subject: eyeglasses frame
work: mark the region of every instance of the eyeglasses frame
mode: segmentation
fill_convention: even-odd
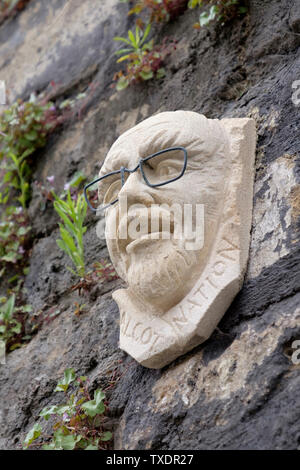
[[[181,178],[185,172],[187,165],[187,152],[186,148],[179,146],[175,147],[172,147],[162,150],[144,158],[140,159],[139,162],[135,168],[131,170],[125,167],[122,167],[118,170],[113,171],[107,174],[100,177],[88,184],[84,188],[84,196],[88,206],[92,211],[97,212],[100,208],[94,208],[90,203],[87,196],[87,191],[89,187],[102,180],[112,175],[116,174],[121,173],[121,183],[123,188],[125,183],[125,179],[124,174],[129,173],[131,174],[135,172],[140,169],[142,175],[145,182],[148,186],[153,188],[163,186],[171,183]],[[183,168],[180,175],[173,178],[162,183],[155,184],[151,184],[148,180],[144,172],[143,168],[143,164],[154,157],[158,156],[164,153],[177,150],[182,150],[184,154],[184,161]],[[118,198],[112,202],[101,208],[102,211],[118,202]]]

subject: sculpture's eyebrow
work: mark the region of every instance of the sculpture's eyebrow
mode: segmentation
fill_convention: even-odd
[[[128,160],[125,156],[125,155],[116,154],[109,157],[109,160],[104,162],[104,164],[101,169],[100,174],[102,175],[118,170],[123,166],[124,168],[128,164]]]
[[[111,153],[108,158],[106,158],[100,172],[101,176],[110,172],[118,170],[122,167],[130,169],[134,168],[138,165],[140,158],[138,151],[138,147],[136,144],[132,145],[127,144],[122,142],[123,143],[111,151]]]

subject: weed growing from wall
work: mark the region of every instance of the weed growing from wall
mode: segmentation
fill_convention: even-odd
[[[87,384],[87,378],[83,376],[76,378],[74,369],[65,369],[64,376],[58,383],[54,391],[64,393],[66,401],[65,403],[44,408],[39,415],[47,421],[51,418],[54,418],[53,433],[50,442],[45,442],[40,424],[36,423],[26,436],[23,445],[24,450],[30,447],[41,448],[44,450],[106,450],[109,446],[109,442],[112,438],[112,432],[105,430],[105,415],[107,407],[105,400],[105,395],[103,391],[99,389],[95,390],[91,398]],[[68,394],[68,390],[71,383],[75,384],[75,392]]]
[[[155,78],[162,78],[165,74],[165,70],[163,67],[163,63],[167,55],[170,54],[172,48],[176,47],[174,43],[166,44],[166,42],[159,46],[154,46],[153,40],[147,41],[152,26],[149,23],[144,32],[142,30],[139,26],[136,26],[135,33],[129,29],[128,34],[128,38],[120,37],[115,37],[114,40],[124,43],[126,47],[121,49],[116,52],[116,55],[121,55],[117,62],[120,63],[126,61],[127,65],[126,71],[120,71],[113,77],[117,82],[116,88],[119,91],[128,87],[128,85],[141,81],[146,81]]]
[[[114,81],[117,81],[117,90],[125,89],[129,85],[137,82],[154,78],[162,78],[165,74],[165,70],[162,65],[166,56],[171,52],[172,48],[176,49],[175,45],[175,41],[166,48],[166,41],[160,45],[154,45],[154,40],[145,42],[150,30],[151,23],[165,23],[174,20],[185,11],[188,6],[191,10],[197,7],[208,7],[201,11],[198,22],[194,24],[194,28],[198,29],[209,24],[213,21],[218,21],[223,24],[237,16],[245,14],[247,10],[243,0],[136,0],[129,11],[129,15],[133,14],[137,15],[135,35],[130,29],[128,32],[128,38],[120,37],[113,38],[124,43],[128,46],[116,52],[119,55],[123,54],[117,62],[127,61],[127,67],[126,72],[120,71],[114,75]],[[148,13],[148,24],[144,32],[144,22],[139,15],[145,11]],[[119,0],[123,3],[128,3],[132,4],[131,0]]]
[[[174,20],[186,10],[188,2],[188,0],[138,0],[134,2],[134,4],[128,14],[130,15],[135,14],[139,15],[142,11],[147,11],[151,23],[155,22],[160,23],[166,22]],[[128,0],[119,0],[123,3],[128,3]]]
[[[0,220],[0,277],[2,277],[7,270],[11,270],[10,268],[14,266],[19,269],[15,270],[21,275],[24,271],[26,264],[26,257],[24,256],[29,242],[30,232],[31,229],[29,225],[27,216],[22,209],[14,206],[8,206],[5,210]]]
[[[1,177],[0,190],[0,278],[4,278],[7,286],[7,297],[1,298],[5,304],[2,309],[0,317],[0,340],[4,341],[8,351],[20,346],[25,339],[29,339],[29,335],[25,336],[25,321],[30,334],[44,321],[44,317],[39,315],[28,316],[31,308],[23,303],[20,293],[24,280],[24,276],[28,273],[27,263],[31,245],[30,237],[31,231],[27,209],[31,194],[31,180],[36,150],[45,146],[50,133],[67,120],[71,119],[77,111],[81,112],[83,99],[87,95],[81,92],[73,99],[66,99],[56,106],[45,97],[37,99],[34,93],[30,96],[30,100],[26,102],[19,100],[13,104],[0,115],[0,173]],[[74,264],[76,271],[69,268],[73,273],[81,277],[85,275],[83,244],[83,235],[87,229],[83,225],[87,209],[85,200],[80,191],[80,186],[86,178],[81,172],[77,172],[65,186],[61,196],[57,197],[54,192],[54,176],[47,179],[48,189],[43,185],[39,186],[46,200],[55,201],[55,207],[62,220],[60,230],[62,239],[57,242],[61,249],[66,252]],[[17,297],[10,297],[12,290],[17,290]]]
[[[32,310],[31,306],[27,305],[19,306],[16,305],[16,297],[14,293],[8,298],[4,297],[0,297],[0,341],[4,341],[7,351],[11,351],[21,346],[24,339],[27,339],[24,334],[24,319]]]
[[[0,133],[1,137],[0,144],[0,159],[2,160],[7,154],[12,153],[19,157],[26,151],[30,154],[39,148],[44,147],[46,143],[46,139],[49,133],[55,129],[60,123],[59,117],[56,108],[53,103],[40,103],[34,94],[32,94],[30,100],[26,102],[18,100],[0,115]]]
[[[189,0],[188,7],[192,9],[198,7],[208,7],[203,11],[199,14],[199,21],[193,26],[197,29],[207,25],[214,21],[218,21],[222,23],[227,22],[236,17],[240,15],[244,15],[248,11],[244,1],[240,0]]]
[[[84,249],[83,244],[83,236],[87,229],[84,225],[87,209],[87,204],[83,194],[79,194],[76,199],[72,199],[70,192],[68,190],[66,202],[55,195],[54,208],[60,217],[62,222],[59,224],[61,239],[57,240],[57,244],[61,250],[67,254],[75,267],[76,271],[69,267],[67,269],[79,277],[85,277]]]
[[[24,277],[27,272],[27,262],[29,254],[31,229],[27,212],[27,207],[30,197],[30,184],[34,152],[45,145],[47,136],[60,124],[60,117],[53,103],[38,102],[34,94],[27,103],[20,100],[13,104],[0,115],[0,172],[1,176],[0,191],[0,278],[6,277],[6,281],[8,288],[8,299],[2,308],[0,319],[0,337],[6,344],[7,351],[19,346],[23,340],[25,328],[24,324],[30,310],[29,306],[24,305],[20,292]],[[18,297],[9,296],[12,289],[17,291]]]
[[[115,269],[110,260],[106,259],[103,259],[98,262],[94,263],[93,270],[89,271],[79,282],[72,286],[71,291],[78,291],[79,295],[83,293],[89,292],[92,288],[94,286],[102,282],[111,282],[119,278],[118,274],[116,273]]]

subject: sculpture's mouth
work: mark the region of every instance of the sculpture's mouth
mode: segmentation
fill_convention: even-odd
[[[140,247],[142,244],[145,248],[148,245],[152,245],[154,241],[161,240],[169,240],[173,237],[171,232],[163,231],[165,232],[153,232],[143,235],[142,235],[138,238],[132,241],[129,240],[129,244],[128,242],[126,246],[126,251],[129,255],[133,252],[136,247]]]
[[[160,240],[170,240],[173,238],[174,230],[174,218],[172,214],[166,211],[158,213],[154,217],[150,210],[146,211],[140,211],[122,218],[118,228],[118,236],[117,241],[118,249],[129,254],[137,247],[146,246]]]

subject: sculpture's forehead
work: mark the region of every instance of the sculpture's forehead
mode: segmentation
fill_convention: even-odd
[[[213,154],[214,150],[220,145],[220,127],[219,123],[207,119],[203,116],[193,112],[177,111],[173,112],[164,112],[146,119],[121,135],[112,146],[107,155],[99,175],[120,169],[121,166],[132,169],[138,164],[139,159],[148,156],[165,148],[177,146],[182,146],[188,149],[190,158],[195,152],[203,151],[209,154]]]
[[[162,123],[158,120],[154,120],[153,118],[144,121],[123,134],[118,138],[109,151],[106,157],[100,173],[103,174],[118,169],[122,166],[129,168],[135,167],[140,159],[153,153],[161,149],[156,138],[162,127]]]
[[[101,169],[101,174],[116,170],[123,166],[129,168],[136,166],[140,158],[139,153],[139,143],[137,138],[133,139],[126,139],[122,138],[120,141],[118,140],[113,146],[108,153],[106,157],[103,165]]]

